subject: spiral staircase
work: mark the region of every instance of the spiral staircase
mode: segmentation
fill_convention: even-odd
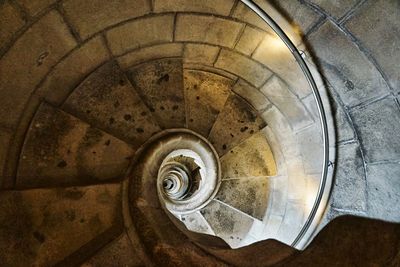
[[[320,73],[308,45],[302,41],[299,28],[291,23],[268,1],[192,1],[188,0],[162,1],[133,0],[129,1],[17,1],[4,3],[4,26],[16,9],[27,24],[19,28],[0,49],[0,94],[7,95],[0,110],[4,118],[0,127],[11,140],[11,145],[4,145],[0,154],[0,167],[4,169],[1,181],[0,204],[0,266],[317,266],[341,263],[353,266],[370,261],[365,254],[352,261],[342,261],[340,247],[349,248],[358,240],[380,244],[392,258],[383,260],[395,266],[400,259],[394,243],[399,235],[399,225],[351,217],[334,218],[343,215],[355,215],[398,223],[397,208],[389,214],[361,213],[355,208],[338,207],[336,198],[344,190],[334,174],[345,169],[338,159],[342,152],[337,131],[336,104],[330,99],[330,85]],[[380,209],[384,205],[376,201],[372,204]],[[382,241],[377,233],[382,233],[386,239]],[[366,195],[374,193],[365,189]]]

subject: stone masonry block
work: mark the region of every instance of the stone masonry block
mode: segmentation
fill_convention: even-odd
[[[222,49],[218,58],[215,64],[215,67],[223,69],[236,75],[241,77],[256,87],[260,87],[271,75],[271,72],[265,67],[261,64],[242,55],[235,52],[224,49]]]
[[[56,0],[34,0],[36,1],[28,0],[17,0],[17,2],[21,4],[28,12],[31,16],[35,16],[36,15],[47,7],[56,2]]]
[[[267,97],[256,88],[251,85],[243,80],[240,79],[235,85],[233,88],[233,91],[240,96],[248,101],[256,110],[260,111],[260,112],[265,110],[270,104],[270,102]]]
[[[193,44],[189,43],[185,45],[184,54],[184,62],[187,63],[195,63],[207,65],[211,65],[212,66],[220,50],[220,48],[216,46],[207,45],[203,44]]]
[[[0,49],[8,42],[9,42],[15,32],[16,32],[24,25],[24,21],[23,19],[16,9],[7,1],[3,1],[3,3],[0,3],[0,26],[1,24],[0,31]]]
[[[38,84],[55,64],[65,55],[75,47],[76,43],[68,28],[64,23],[60,15],[57,12],[53,11],[43,17],[21,36],[10,50],[5,54],[0,62],[0,95],[2,95],[0,102],[0,113],[9,115],[1,117],[0,122],[11,127],[15,127],[20,114],[30,95]]]
[[[204,0],[200,1],[196,0],[155,0],[153,6],[154,4],[154,12],[191,12],[208,13],[228,16],[235,2],[234,0],[221,0],[217,1],[213,0]]]
[[[358,133],[365,155],[365,159],[368,163],[387,160],[400,160],[400,110],[398,105],[393,99],[389,97],[366,106],[353,109],[350,114],[353,119],[357,133]]]
[[[350,10],[353,6],[359,2],[358,0],[338,0],[334,1],[328,0],[311,0],[309,1],[317,5],[322,8],[325,12],[337,19],[339,19],[346,14],[346,12]]]
[[[244,26],[243,24],[230,20],[211,16],[188,14],[179,14],[177,18],[175,35],[176,41],[201,42],[233,48],[239,34]]]
[[[236,50],[242,53],[247,55],[251,55],[264,38],[265,37],[265,33],[264,32],[260,30],[247,25],[244,30],[238,42],[235,47]]]
[[[142,16],[150,12],[149,0],[126,0],[120,1],[98,0],[92,1],[68,0],[63,3],[63,7],[67,15],[74,27],[76,27],[81,37],[85,39],[91,35],[108,27],[126,20]],[[141,28],[142,30],[146,28]]]
[[[130,22],[109,30],[106,34],[107,39],[110,45],[110,49],[114,55],[121,55],[129,51],[137,48],[154,44],[169,42],[173,41],[173,32],[174,16],[169,14],[165,15],[153,16],[140,19]]]

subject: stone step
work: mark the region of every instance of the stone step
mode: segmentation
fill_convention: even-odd
[[[134,150],[130,145],[54,107],[46,103],[42,103],[35,115],[27,132],[26,138],[20,156],[16,180],[16,188],[30,188],[53,187],[82,185],[104,183],[111,180],[121,179],[125,174],[129,163],[129,159],[133,156]]]
[[[139,147],[154,134],[161,130],[157,123],[153,118],[149,109],[145,106],[140,97],[118,65],[114,62],[110,62],[96,70],[79,85],[68,98],[63,105],[63,109],[81,119],[132,144],[135,149]]]

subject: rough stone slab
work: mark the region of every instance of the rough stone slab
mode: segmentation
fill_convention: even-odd
[[[237,43],[235,46],[235,49],[240,52],[246,55],[250,56],[265,37],[265,32],[247,25],[246,26]]]
[[[247,100],[256,110],[260,111],[260,112],[264,110],[271,104],[267,97],[263,94],[256,88],[251,85],[245,81],[240,79],[235,85],[232,90],[241,97]]]
[[[13,136],[12,133],[4,130],[0,130],[0,183],[0,185],[2,181],[1,180],[3,180],[3,171],[7,157],[8,149],[10,145],[12,137]]]
[[[313,123],[313,119],[301,101],[292,93],[287,85],[281,80],[274,75],[260,90],[282,113],[286,117],[294,131],[297,131]]]
[[[263,177],[276,175],[276,166],[273,154],[266,138],[263,132],[259,132],[232,149],[220,159],[221,165],[222,179],[234,179],[254,177]]]
[[[335,183],[332,191],[333,207],[357,212],[365,211],[366,207],[366,186],[365,173],[362,160],[360,147],[355,143],[339,146],[337,150],[337,162],[335,167],[336,171],[335,176]]]
[[[322,16],[315,11],[309,7],[301,0],[294,0],[290,1],[284,0],[271,0],[271,5],[275,6],[276,10],[280,10],[281,14],[285,15],[291,24],[294,25],[294,30],[298,29],[298,32],[302,35],[308,31],[311,27],[317,23]]]
[[[222,49],[216,62],[215,67],[223,69],[236,75],[241,77],[256,87],[260,87],[272,74],[266,67],[256,61],[252,60],[245,56],[235,52],[224,49]]]
[[[398,92],[400,92],[400,74],[398,66],[400,61],[400,26],[399,3],[396,1],[378,0],[380,1],[367,1],[345,25],[356,37],[357,39],[361,41],[363,46],[366,46],[380,66],[382,67],[384,73],[388,76],[390,85]]]
[[[62,61],[56,65],[54,69],[48,74],[44,81],[35,92],[36,95],[42,97],[47,101],[55,105],[61,105],[72,91],[87,75],[89,73],[104,62],[109,59],[109,54],[100,37],[96,37],[75,50]]]
[[[241,179],[223,180],[220,188],[217,195],[216,194],[216,199],[229,205],[259,220],[263,220],[269,203],[270,187],[269,177],[249,177],[251,178]]]
[[[154,134],[160,131],[159,126],[153,118],[151,113],[142,100],[125,75],[114,62],[110,62],[95,71],[80,84],[67,99],[62,108],[68,112],[90,124],[111,134],[131,144],[134,148],[138,148]]]
[[[138,19],[116,27],[106,32],[106,36],[113,54],[118,56],[137,48],[161,43],[172,42],[173,38],[174,16],[171,14],[162,14],[164,15],[152,16]]]
[[[0,50],[7,43],[8,43],[15,33],[24,25],[24,21],[22,17],[14,7],[7,1],[2,1],[4,2],[0,4],[0,26],[1,24],[0,31]]]
[[[189,43],[185,45],[184,54],[184,62],[187,63],[194,63],[208,65],[212,66],[215,61],[218,54],[220,50],[220,48],[216,46],[207,45],[203,44],[193,44]]]
[[[386,83],[376,68],[346,35],[331,22],[327,21],[315,33],[311,34],[308,40],[313,48],[316,56],[321,62],[322,72],[329,82],[337,92],[346,106],[353,106],[374,98],[388,94],[388,88]]]
[[[13,46],[3,57],[0,62],[0,94],[2,97],[0,101],[0,114],[9,114],[1,118],[0,123],[5,124],[11,127],[15,127],[24,106],[35,87],[43,78],[51,68],[55,64],[77,44],[58,12],[52,11],[38,21],[17,40]]]
[[[209,224],[217,236],[221,238],[232,247],[234,248],[239,245],[241,241],[245,238],[250,229],[252,225],[253,221],[250,217],[235,210],[217,201],[213,200],[204,208],[200,211]]]
[[[195,70],[199,70],[212,73],[228,78],[232,80],[238,80],[238,77],[224,70],[220,69],[214,67],[201,64],[191,63],[184,63],[183,65],[184,69]]]
[[[90,1],[68,0],[63,2],[63,7],[70,21],[79,33],[82,39],[86,39],[93,34],[104,29],[105,28],[126,20],[142,16],[150,12],[150,5],[148,0],[134,0],[114,1],[102,0]]]
[[[188,229],[188,230],[200,233],[202,233],[210,235],[215,235],[215,234],[211,228],[208,223],[199,211],[197,212],[186,215],[182,215],[182,219],[181,220],[185,225]]]
[[[45,187],[92,184],[121,178],[125,175],[126,170],[129,164],[129,157],[133,155],[133,151],[131,147],[125,143],[61,111],[54,108],[47,104],[43,104],[39,109],[35,116],[29,129],[27,135],[21,154],[19,163],[16,183],[18,188]]]
[[[223,155],[246,139],[250,137],[266,126],[265,122],[247,102],[241,98],[235,95],[231,95],[228,99],[223,109],[220,113],[209,135],[208,139],[214,146],[219,155]]]
[[[56,189],[41,189],[21,191],[4,191],[0,196],[0,210],[2,215],[0,219],[0,261],[6,266],[53,266],[95,238],[98,245],[105,241],[99,236],[112,227],[122,227],[122,219],[120,214],[121,198],[119,185],[100,185],[87,187]]]
[[[306,219],[306,214],[303,212],[305,208],[303,203],[293,202],[289,202],[286,207],[285,214],[282,223],[279,228],[278,235],[279,241],[284,243],[290,246],[299,233]]]
[[[296,133],[297,138],[300,152],[302,156],[304,168],[307,174],[318,173],[322,172],[323,160],[323,146],[322,133],[320,128],[316,124],[311,126]]]
[[[288,48],[285,45],[279,38],[276,34],[268,34],[264,39],[260,45],[253,54],[252,58],[262,63],[287,83],[291,88],[294,94],[295,94],[301,98],[311,93],[311,89],[300,67]]]
[[[128,76],[144,102],[153,114],[154,117],[162,128],[180,128],[185,126],[185,108],[183,84],[183,68],[181,59],[164,59],[162,60],[157,60],[139,65],[129,69]]]
[[[231,88],[233,84],[233,81],[224,77],[211,73],[201,71],[189,70],[184,70],[185,101],[186,105],[187,127],[192,130],[206,137],[209,133],[220,112],[223,108],[231,92]]]
[[[371,165],[367,165],[367,185],[368,193],[367,212],[367,216],[387,221],[400,222],[400,163],[387,163],[385,164]]]
[[[115,266],[121,266],[128,267],[143,266],[143,264],[136,253],[134,248],[131,243],[127,234],[125,233],[119,237],[111,243],[106,246],[90,259],[84,263],[81,267],[92,267]]]
[[[47,7],[56,2],[56,0],[34,0],[36,1],[28,0],[17,0],[17,2],[23,6],[28,12],[31,16],[35,16],[36,15],[42,11]]]
[[[334,1],[326,0],[311,0],[309,1],[317,5],[323,9],[326,13],[337,19],[339,19],[345,15],[349,10],[359,2],[358,0],[338,0]]]
[[[271,222],[275,226],[279,226],[285,214],[286,210],[285,211],[288,198],[288,176],[277,176],[270,179],[270,195],[268,211],[268,217],[265,223],[268,226]],[[279,228],[274,228],[276,229],[274,234],[277,234]]]
[[[182,57],[183,44],[177,43],[168,43],[162,44],[139,49],[129,53],[117,58],[119,64],[121,68],[126,69],[135,65],[143,63],[150,60],[160,59],[165,58]]]
[[[228,16],[235,2],[234,0],[221,0],[217,1],[213,0],[205,0],[201,1],[195,0],[155,0],[153,6],[154,4],[154,12],[194,12],[221,15]]]
[[[240,23],[230,20],[212,16],[188,14],[178,14],[176,23],[175,36],[175,41],[199,42],[228,47],[233,47],[241,30],[244,25]]]
[[[353,109],[350,114],[353,120],[356,130],[361,141],[361,145],[364,152],[365,159],[368,163],[372,162],[388,160],[396,160],[400,159],[400,109],[396,102],[390,97],[384,99],[366,106]]]

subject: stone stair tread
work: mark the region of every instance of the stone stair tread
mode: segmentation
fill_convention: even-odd
[[[169,59],[160,59],[138,65],[131,68],[127,71],[128,77],[137,90],[142,99],[150,110],[160,126],[165,129],[172,128],[183,128],[185,125],[185,103],[183,85],[183,70],[182,59],[177,59],[171,58]]]
[[[208,136],[209,133],[214,123],[230,94],[234,81],[213,73],[195,70],[184,70],[184,81],[187,123],[188,128],[204,136]]]
[[[184,215],[182,215],[180,220],[184,223],[188,230],[200,233],[211,235],[215,235],[214,231],[212,229],[205,218],[202,215],[199,211],[190,214]]]
[[[123,140],[130,143],[136,148],[140,147],[145,141],[160,130],[158,125],[136,91],[132,86],[126,76],[120,69],[116,62],[112,61],[96,70],[91,74],[76,88],[63,105],[63,109],[83,120]]]
[[[108,232],[122,232],[123,226],[120,208],[121,204],[121,188],[119,184],[102,185],[64,188],[34,189],[15,191],[3,191],[0,195],[0,225],[0,258],[3,266],[52,266],[68,258],[84,246],[86,250],[80,252],[81,257],[86,253],[92,253],[99,245],[103,246],[113,237],[108,236]],[[95,244],[90,241],[96,240]]]
[[[105,183],[105,182],[122,178],[129,164],[129,160],[134,151],[130,145],[98,129],[91,126],[75,117],[60,110],[46,103],[42,103],[35,115],[27,132],[26,138],[21,153],[17,172],[16,183],[17,188],[30,188],[53,187]]]
[[[209,140],[214,146],[220,156],[222,156],[228,152],[232,148],[259,131],[267,125],[259,115],[255,109],[242,98],[231,93],[223,109],[220,113],[215,123],[212,128],[208,138]]]

